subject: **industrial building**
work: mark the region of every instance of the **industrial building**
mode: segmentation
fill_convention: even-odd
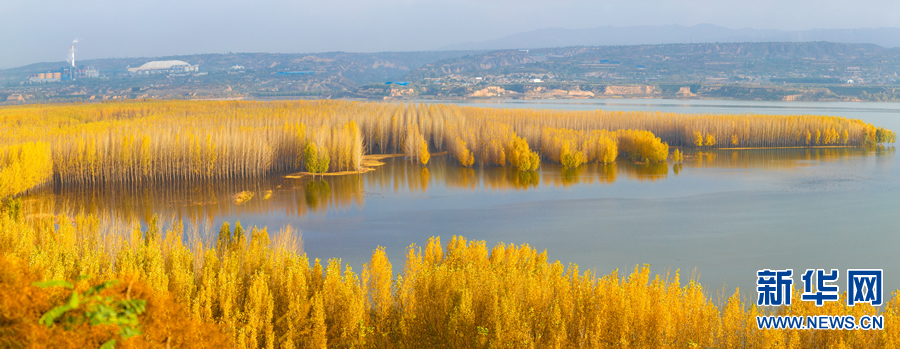
[[[26,82],[33,83],[57,82],[64,81],[73,81],[82,78],[99,78],[100,74],[98,70],[92,66],[79,69],[75,63],[75,45],[78,41],[77,39],[72,42],[67,60],[70,66],[60,68],[59,70],[53,71],[49,71],[42,73],[32,74]]]
[[[154,61],[148,62],[136,68],[127,67],[127,71],[133,74],[157,74],[162,73],[166,74],[173,73],[183,73],[196,72],[200,69],[198,65],[191,65],[186,62],[178,60],[169,60],[165,61]]]
[[[100,75],[98,70],[91,66],[81,69],[74,67],[63,67],[56,71],[49,71],[44,73],[32,74],[31,75],[28,81],[33,83],[69,81],[73,81],[82,78],[98,78]]]

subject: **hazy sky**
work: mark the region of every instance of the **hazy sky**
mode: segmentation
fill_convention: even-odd
[[[585,0],[465,0],[332,0],[310,1],[268,0],[117,0],[3,0],[0,6],[0,69],[33,63],[64,60],[72,40],[79,37],[77,58],[135,57],[203,53],[242,52],[301,52],[350,51],[362,52],[430,50],[461,42],[489,40],[520,32],[551,27],[576,29],[604,26],[663,25],[673,24],[690,25],[706,23],[732,28],[798,30],[818,28],[857,28],[900,27],[900,2],[893,0],[844,1],[832,0],[805,1],[777,0],[732,1],[728,0],[619,0],[615,1]]]

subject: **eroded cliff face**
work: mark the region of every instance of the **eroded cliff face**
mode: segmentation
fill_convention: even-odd
[[[377,69],[380,67],[396,69],[405,70],[407,71],[412,70],[408,67],[394,62],[385,61],[381,60],[375,60],[377,61],[373,62],[371,68],[373,69]]]
[[[583,91],[579,89],[575,90],[571,90],[567,91],[567,95],[571,98],[589,98],[596,97],[594,93],[590,91]]]
[[[642,96],[657,95],[660,93],[656,87],[647,85],[627,86],[622,86],[613,85],[598,88],[594,91],[587,91],[583,90],[578,86],[574,86],[567,88],[552,88],[541,86],[532,86],[526,87],[524,93],[520,93],[506,90],[500,87],[493,86],[478,90],[468,95],[470,97],[520,96],[524,98],[534,99],[555,98],[594,98],[600,96]],[[686,92],[690,93],[689,88],[685,88]]]
[[[697,95],[693,93],[692,93],[689,86],[682,86],[676,94],[685,97],[692,97]]]
[[[518,94],[512,91],[508,91],[498,86],[490,86],[483,89],[475,91],[468,95],[468,97],[491,97],[504,96],[510,94]]]
[[[411,96],[415,94],[415,90],[411,88],[407,89],[392,89],[391,92],[391,96],[394,97],[407,96]]]
[[[570,99],[591,98],[596,96],[594,92],[590,91],[583,91],[577,87],[568,90],[564,89],[553,89],[540,86],[528,87],[523,93],[507,90],[498,86],[491,86],[474,91],[465,97],[472,98],[507,97],[512,98],[539,99],[566,98]]]
[[[611,85],[606,87],[604,94],[608,96],[613,95],[631,96],[634,95],[647,95],[658,94],[658,92],[654,86],[643,85],[635,86],[619,86]]]
[[[535,98],[587,98],[592,97],[595,95],[589,91],[574,90],[554,89],[548,89],[538,88],[531,91],[528,95],[528,97]]]

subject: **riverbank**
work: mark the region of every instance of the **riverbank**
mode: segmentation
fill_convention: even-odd
[[[364,155],[361,160],[360,169],[357,171],[344,171],[325,173],[297,172],[283,176],[288,179],[297,179],[306,177],[323,176],[339,176],[359,174],[365,173],[373,171],[378,167],[385,165],[385,163],[381,160],[400,157],[407,157],[407,154],[399,153],[395,154],[376,154]],[[430,156],[437,156],[448,155],[447,151],[434,153]]]

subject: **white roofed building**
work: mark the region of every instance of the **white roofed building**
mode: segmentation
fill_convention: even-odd
[[[132,73],[148,74],[159,73],[178,73],[197,72],[199,69],[198,65],[191,65],[186,62],[178,60],[168,60],[166,61],[152,61],[135,68],[128,68],[127,70]]]

